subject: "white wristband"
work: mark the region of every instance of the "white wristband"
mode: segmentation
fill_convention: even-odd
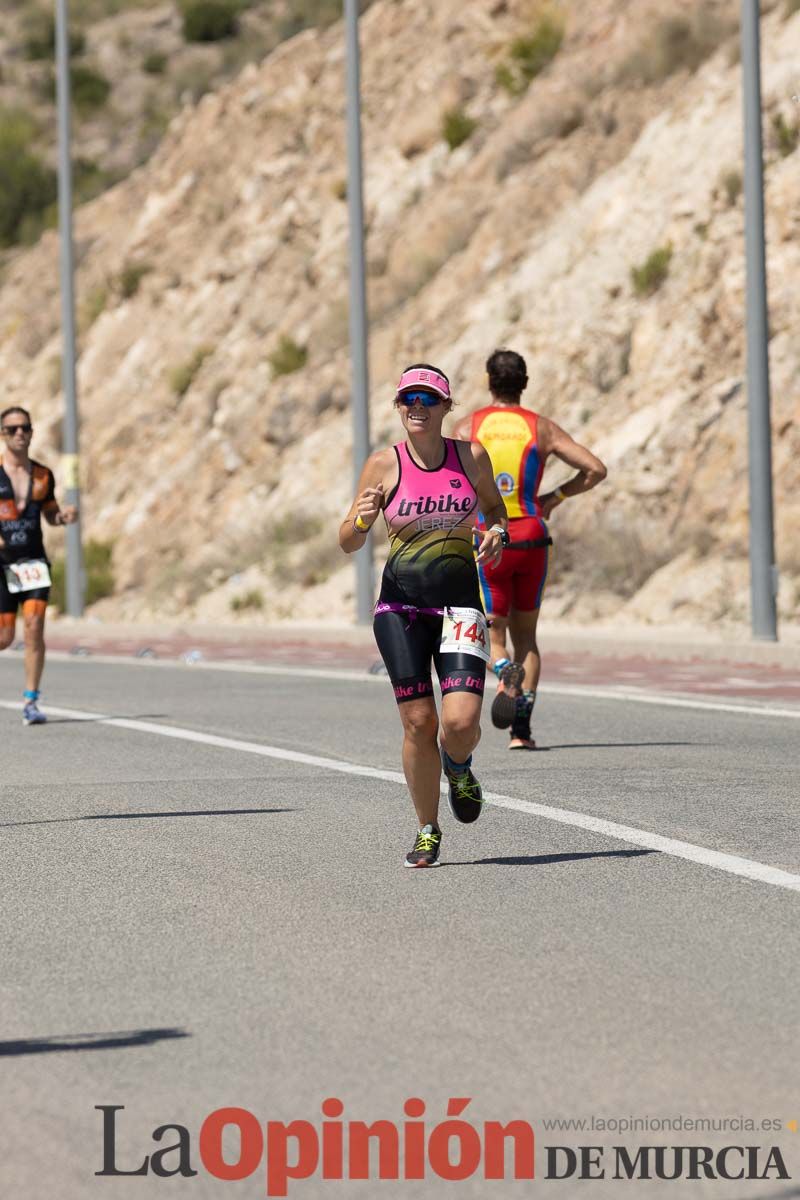
[[[558,487],[553,493],[557,499],[561,502],[565,501],[568,497],[563,491],[561,487]]]

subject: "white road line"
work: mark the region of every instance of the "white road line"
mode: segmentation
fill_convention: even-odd
[[[575,827],[692,862],[736,876],[794,891],[800,891],[800,876],[762,863],[677,840],[587,814],[536,803],[497,793],[485,793],[486,800],[495,806],[525,813],[565,825]],[[329,758],[177,727],[132,719],[111,717],[101,714],[49,706],[49,711],[58,716],[104,724],[114,727],[287,761],[355,776],[374,778],[406,786],[403,774]],[[18,712],[19,704],[0,700],[0,707]]]
[[[74,656],[64,652],[50,652],[48,658],[56,660],[84,664],[121,665],[129,667],[166,668],[194,671],[211,670],[282,677],[327,679],[361,684],[378,683],[387,688],[389,678],[384,674],[373,675],[361,669],[284,666],[231,661],[186,663],[176,659],[137,659],[120,655]],[[794,708],[780,708],[770,704],[722,703],[711,698],[697,699],[683,695],[670,695],[625,684],[615,687],[594,687],[590,685],[544,682],[539,689],[540,694],[570,695],[598,699],[659,705],[776,718],[800,719],[800,705]],[[492,675],[487,678],[487,689],[497,686]]]
[[[624,685],[617,689],[568,684],[549,683],[542,686],[540,690],[545,693],[550,692],[557,694],[676,707],[768,717],[800,719],[800,708],[780,708],[764,705],[725,703],[710,699],[696,699],[683,696],[670,696],[662,692],[653,692]]]

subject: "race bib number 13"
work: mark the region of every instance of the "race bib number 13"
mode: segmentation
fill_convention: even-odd
[[[7,586],[10,593],[18,593],[51,586],[51,579],[47,563],[40,560],[34,560],[14,563],[5,567],[5,574]]]
[[[490,659],[488,627],[485,616],[482,611],[469,608],[447,608],[444,613],[440,649],[442,653],[459,653],[472,655],[480,658],[487,663]]]

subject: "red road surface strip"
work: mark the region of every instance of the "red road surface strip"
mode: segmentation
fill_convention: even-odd
[[[768,665],[702,660],[656,660],[639,656],[607,656],[553,653],[544,651],[543,681],[601,686],[617,685],[671,693],[714,695],[767,702],[775,701],[800,703],[800,671]],[[208,661],[237,661],[258,664],[345,668],[367,671],[379,658],[374,646],[327,638],[295,637],[260,641],[251,637],[238,642],[226,639],[195,639],[178,633],[150,640],[98,636],[76,640],[54,632],[48,638],[49,648],[66,652],[134,656],[149,648],[158,659],[175,660],[195,649]]]

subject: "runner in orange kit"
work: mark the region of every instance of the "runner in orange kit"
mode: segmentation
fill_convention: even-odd
[[[54,496],[54,477],[49,468],[29,457],[29,449],[33,430],[30,415],[24,408],[13,406],[0,413],[0,429],[5,445],[0,462],[0,650],[6,649],[14,640],[17,612],[21,605],[24,620],[26,688],[24,692],[23,721],[26,725],[44,724],[47,718],[38,708],[39,688],[45,658],[44,625],[51,580],[42,535],[41,516],[51,525],[67,525],[77,520],[77,508],[70,506],[61,510]]]

